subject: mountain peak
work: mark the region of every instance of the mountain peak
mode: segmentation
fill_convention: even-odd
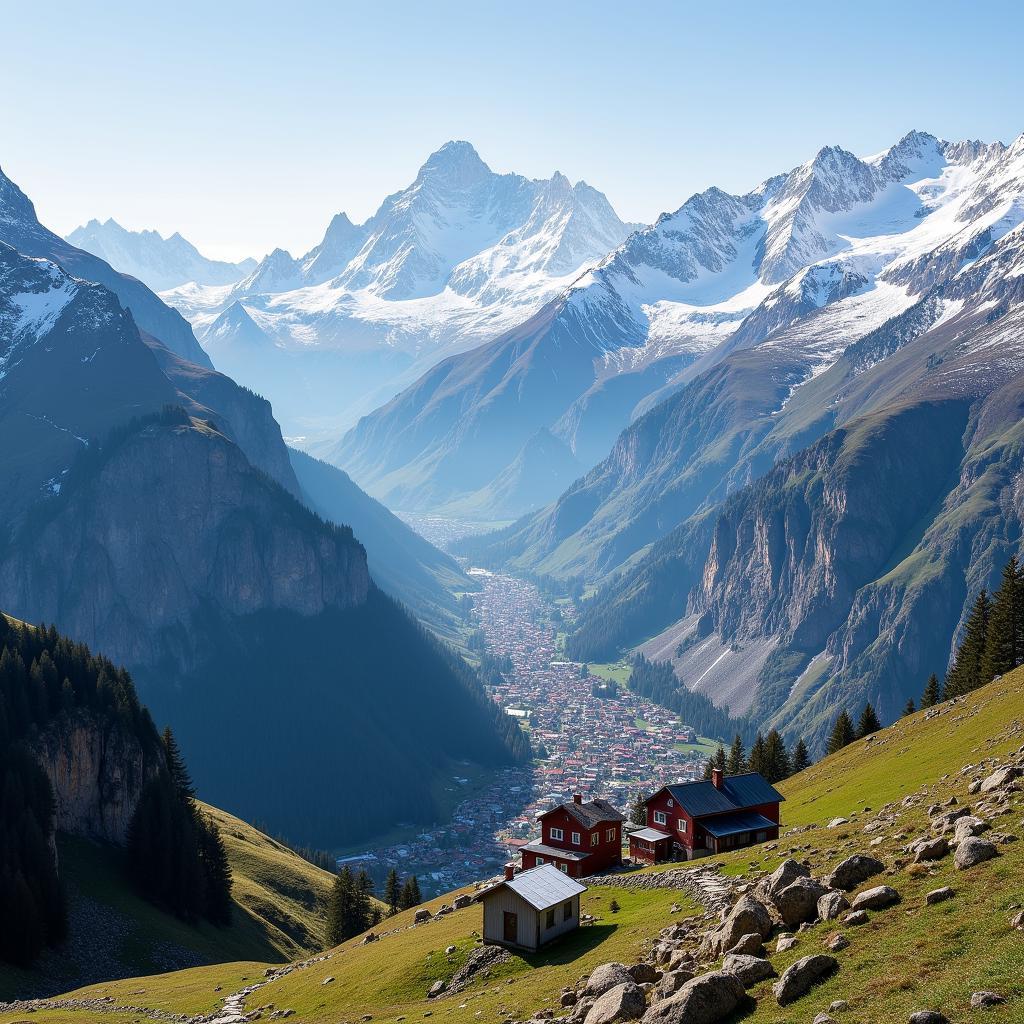
[[[439,149],[430,155],[418,173],[418,180],[440,180],[453,185],[466,185],[482,179],[491,173],[489,167],[484,163],[475,149],[468,141],[454,140],[446,143]]]

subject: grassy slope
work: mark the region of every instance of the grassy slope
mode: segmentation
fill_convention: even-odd
[[[972,773],[960,774],[963,766],[1016,750],[1024,741],[1024,671],[1018,671],[927,720],[922,712],[880,733],[872,743],[858,742],[784,784],[784,835],[777,847],[742,851],[720,859],[727,873],[751,877],[774,867],[791,852],[822,873],[849,853],[868,850],[871,838],[883,837],[873,851],[890,865],[889,876],[870,881],[892,883],[904,897],[901,906],[873,913],[869,925],[845,929],[852,945],[838,954],[840,973],[788,1008],[778,1008],[764,984],[753,990],[759,1004],[744,1020],[756,1024],[804,1024],[839,998],[849,1000],[851,1022],[901,1021],[915,1009],[941,1007],[953,1020],[968,1019],[970,993],[987,987],[1002,992],[1010,1001],[983,1014],[990,1024],[1020,1021],[1024,1006],[1024,942],[1007,925],[1014,906],[1024,903],[1024,842],[1001,846],[1001,857],[966,872],[956,872],[950,856],[923,873],[907,870],[899,848],[927,828],[927,804],[954,795],[963,805],[977,801],[966,793]],[[329,961],[295,973],[255,994],[249,1009],[271,1002],[297,1011],[295,1020],[326,1021],[353,1019],[364,1011],[381,1020],[420,1017],[429,1009],[421,994],[434,978],[449,976],[472,943],[480,912],[474,908],[364,947],[351,942]],[[601,929],[586,929],[538,961],[536,970],[519,960],[496,976],[463,994],[428,1005],[433,1016],[452,1021],[494,1020],[496,1015],[520,1018],[552,1002],[562,984],[572,982],[600,961],[632,958],[668,919],[672,892],[630,893],[603,888],[588,892],[586,909],[604,908],[613,894],[624,909],[613,918],[604,911]],[[120,1001],[142,987],[148,991],[131,1001],[192,1011],[208,1008],[216,983],[228,990],[250,966],[226,965],[200,975],[194,972],[96,987]],[[823,949],[822,938],[838,929],[834,923],[801,933],[795,950],[771,957],[779,971],[798,958]],[[861,827],[888,803],[899,820],[868,835]],[[924,893],[947,883],[958,892],[954,900],[926,908]],[[997,830],[1019,831],[1024,803],[1018,799],[1011,812],[996,822]],[[825,823],[841,814],[851,824],[828,831]],[[917,792],[921,803],[903,809],[902,796]],[[64,1016],[40,1012],[35,1021],[61,1021]],[[450,943],[460,950],[449,960],[442,951]],[[0,1024],[13,1019],[0,1013]]]
[[[99,908],[100,927],[116,937],[111,965],[123,975],[146,974],[165,968],[169,962],[220,963],[231,961],[287,962],[322,947],[325,906],[333,876],[309,863],[245,823],[222,811],[203,805],[219,824],[232,867],[235,911],[231,927],[222,929],[206,924],[194,928],[138,897],[127,884],[119,866],[119,851],[72,837],[60,837],[59,850],[62,876],[73,900],[83,900]],[[44,981],[61,989],[83,983],[81,961],[89,961],[90,928],[76,926],[73,914],[70,948],[48,958],[37,970],[26,972],[0,965],[0,1000],[37,990]]]

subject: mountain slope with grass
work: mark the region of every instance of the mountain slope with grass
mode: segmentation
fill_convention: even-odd
[[[503,959],[459,991],[429,1001],[425,992],[436,979],[452,983],[478,945],[481,914],[478,905],[437,916],[441,903],[452,904],[455,893],[427,904],[436,917],[416,926],[408,912],[384,923],[378,942],[349,941],[320,962],[311,962],[267,981],[249,964],[101,985],[72,994],[82,1009],[37,1007],[37,1021],[85,1020],[93,999],[111,999],[110,1009],[133,1004],[136,1020],[154,1010],[209,1014],[223,1004],[213,986],[242,988],[241,974],[266,983],[244,999],[247,1011],[269,1005],[293,1011],[295,1021],[326,1022],[369,1014],[381,1020],[430,1016],[453,1023],[495,1018],[526,1021],[542,1011],[556,1019],[582,1019],[559,1006],[560,995],[601,964],[650,962],[667,975],[691,959],[696,974],[721,966],[703,941],[721,918],[694,905],[692,893],[724,890],[734,901],[745,891],[763,900],[767,877],[789,859],[820,880],[851,855],[871,856],[881,862],[843,895],[848,901],[881,884],[896,890],[898,904],[868,910],[863,925],[821,920],[796,933],[794,945],[776,952],[779,937],[794,930],[775,923],[765,943],[772,968],[780,974],[803,957],[820,953],[836,957],[836,971],[793,1002],[781,1007],[772,992],[774,978],[752,984],[742,1013],[706,1019],[779,1024],[804,1024],[842,999],[849,1007],[832,1011],[837,1019],[903,1023],[917,1010],[941,1010],[953,1021],[972,1020],[971,995],[987,990],[1003,1000],[985,1010],[984,1019],[999,1024],[1018,1022],[1024,1002],[1020,908],[1024,900],[1024,844],[1010,839],[1020,833],[1024,798],[1013,773],[1024,761],[1023,669],[965,696],[918,713],[848,746],[781,784],[783,827],[779,842],[726,854],[697,866],[716,871],[713,885],[692,886],[671,864],[611,877],[590,887],[582,907],[598,921],[536,956]],[[977,815],[982,839],[994,840],[995,856],[966,869],[958,868],[951,853],[917,857],[905,849],[919,837],[954,839],[955,815]],[[12,1024],[24,1009],[0,1010],[0,1024]],[[833,951],[825,945],[839,932],[849,944]],[[928,894],[949,887],[947,898],[930,903]]]

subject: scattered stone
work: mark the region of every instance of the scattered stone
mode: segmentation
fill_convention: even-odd
[[[560,997],[560,1005],[563,1007],[569,1007],[573,1006],[577,1003],[578,998],[575,992],[571,990],[565,990]]]
[[[837,1024],[836,1019],[829,1014],[824,1012],[821,1012],[814,1017],[812,1024]]]
[[[985,779],[981,785],[980,790],[981,794],[988,793],[1001,788],[1021,775],[1021,769],[1015,766],[1007,766],[997,770]]]
[[[784,923],[791,928],[812,920],[817,916],[817,903],[828,892],[823,885],[811,877],[799,877],[792,883],[774,895],[772,899]]]
[[[612,987],[598,998],[588,1013],[585,1019],[586,1024],[614,1024],[614,1022],[637,1020],[645,1014],[646,1002],[642,991],[633,981]]]
[[[980,835],[988,830],[990,827],[988,823],[979,817],[969,815],[957,820],[954,825],[953,836],[954,843],[958,843],[967,838]]]
[[[333,983],[335,980],[334,976],[326,976],[321,983],[323,985],[327,985]]]
[[[836,1013],[843,1012],[849,1009],[849,1003],[845,1000],[836,1000],[831,1003],[829,1007],[829,1013]]]
[[[842,892],[835,890],[824,893],[817,902],[817,915],[823,921],[829,921],[837,919],[844,911],[848,910],[850,906],[849,902]]]
[[[857,895],[852,902],[853,911],[864,910],[875,910],[885,908],[901,901],[899,894],[893,887],[882,885],[867,890]]]
[[[664,974],[652,991],[652,1003],[662,999],[670,998],[685,984],[693,979],[694,975],[690,970],[680,969]]]
[[[827,826],[828,829],[834,829],[849,823],[849,819],[842,817],[837,817],[830,821]]]
[[[849,939],[844,935],[840,933],[835,933],[827,938],[825,944],[833,952],[837,952],[847,948],[850,944]]]
[[[685,983],[676,994],[651,1006],[643,1017],[643,1024],[714,1024],[728,1017],[745,1000],[745,989],[740,979],[734,974],[721,971],[701,975]]]
[[[954,860],[957,868],[961,870],[968,869],[997,856],[998,851],[994,843],[974,836],[963,839],[957,846]]]
[[[846,891],[850,891],[856,888],[869,878],[881,873],[886,869],[883,862],[871,856],[859,854],[850,857],[841,862],[825,880],[828,887]]]
[[[441,980],[436,980],[431,986],[426,996],[431,999],[436,998],[445,992],[447,986],[445,981]]]
[[[745,894],[739,900],[727,916],[720,927],[709,935],[705,944],[714,957],[735,945],[740,938],[751,933],[756,933],[765,938],[770,934],[772,926],[771,917],[765,905],[749,894]]]
[[[722,969],[723,971],[737,975],[743,983],[745,988],[749,988],[761,981],[777,976],[777,972],[767,959],[743,954],[728,954],[724,959]]]
[[[736,944],[726,951],[727,954],[741,954],[755,956],[763,955],[764,950],[763,939],[758,933],[748,933],[740,938]]]
[[[1000,1004],[1005,1003],[1006,999],[998,993],[990,991],[978,991],[971,994],[970,1004],[972,1009],[976,1009],[985,1008]]]
[[[1010,919],[1010,926],[1017,930],[1024,930],[1024,911],[1019,911],[1014,917]]]
[[[949,1024],[948,1019],[941,1013],[937,1011],[923,1010],[911,1014],[908,1020],[908,1024]]]
[[[926,894],[926,905],[933,905],[952,898],[955,894],[954,890],[950,886],[946,886],[933,890]]]
[[[468,894],[463,894],[456,897],[453,901],[453,909],[458,910],[471,906],[473,903],[473,897]]]
[[[638,963],[628,968],[628,972],[636,984],[653,983],[657,981],[660,977],[660,972],[652,965],[648,963]]]
[[[785,889],[799,878],[805,878],[811,876],[808,868],[796,860],[790,858],[783,861],[779,866],[763,883],[763,892],[770,898]]]
[[[797,941],[795,937],[789,934],[784,934],[779,936],[776,943],[776,952],[781,953],[789,950],[797,945]]]
[[[858,926],[868,923],[869,917],[865,910],[857,910],[845,915],[842,919],[844,924],[852,926]]]
[[[425,923],[431,919],[431,914],[429,910],[425,908],[421,908],[416,910],[414,917],[414,922],[417,924]]]
[[[912,853],[914,862],[919,863],[926,861],[936,861],[946,856],[949,851],[949,844],[944,836],[936,837],[923,837],[908,846],[908,852]]]
[[[616,962],[602,964],[593,970],[590,976],[584,991],[586,995],[593,997],[599,997],[614,987],[626,984],[634,984],[633,979],[624,964]]]
[[[787,1005],[804,995],[812,986],[838,969],[839,963],[834,957],[824,954],[817,954],[802,958],[787,968],[780,979],[773,987],[773,992],[779,1005]]]

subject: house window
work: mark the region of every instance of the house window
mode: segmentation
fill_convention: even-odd
[[[667,816],[665,812],[661,811],[654,811],[654,820],[655,824],[659,824],[663,825],[667,823]]]
[[[767,831],[759,831],[756,835],[756,843],[762,843],[766,841],[768,837]]]
[[[567,865],[563,863],[562,863],[558,865],[559,869],[560,870],[564,873],[568,873]]]
[[[591,846],[594,847],[599,845],[600,839],[600,832],[591,833]]]
[[[546,916],[546,928],[549,929],[555,927],[555,913],[554,909],[548,909]]]
[[[684,819],[678,819],[678,831],[684,835],[687,831],[687,821]]]
[[[573,832],[571,835],[571,839],[573,844],[578,846],[581,845],[581,834],[578,832]]]
[[[606,840],[609,842],[613,842],[616,837],[616,830],[613,828],[609,828],[606,833]]]
[[[670,808],[674,807],[674,803],[672,799],[670,798],[667,802],[667,806]]]
[[[563,905],[563,921],[569,921],[573,915],[573,907],[572,900],[568,900]]]
[[[564,840],[564,831],[560,828],[556,828],[552,827],[550,830],[550,838],[554,840]]]
[[[535,859],[535,866],[542,866],[545,862],[544,858],[538,855]]]

